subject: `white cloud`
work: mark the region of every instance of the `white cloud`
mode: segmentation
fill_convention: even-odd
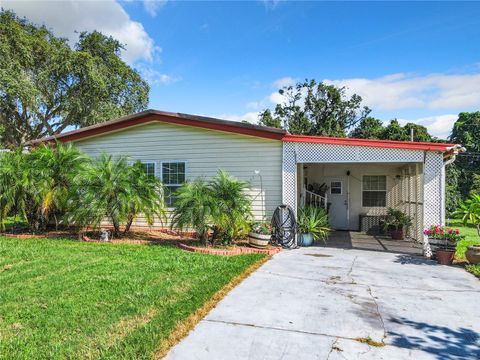
[[[145,64],[139,64],[135,67],[140,73],[145,80],[151,85],[167,85],[182,80],[178,77],[177,77],[162,73]]]
[[[362,78],[357,78],[338,80],[325,80],[325,82],[339,86],[346,86],[348,94],[356,93],[364,98],[364,103],[374,109],[385,110],[391,110],[411,108],[416,109],[461,109],[475,107],[480,103],[480,74],[431,74],[423,76],[418,76],[402,73],[398,73],[372,79]]]
[[[150,16],[155,17],[157,14],[159,9],[163,7],[166,4],[167,0],[144,0],[143,4],[146,11]]]
[[[428,130],[431,135],[436,136],[440,138],[446,138],[449,136],[455,122],[458,118],[458,115],[454,114],[443,114],[445,115],[440,115],[415,119],[398,119],[399,123],[403,125],[409,122],[414,123],[425,126]]]
[[[293,85],[297,82],[296,81],[294,78],[290,77],[283,77],[273,82],[273,86],[279,89]]]
[[[236,121],[240,122],[245,120],[249,122],[250,123],[257,124],[259,119],[258,114],[260,113],[256,112],[248,112],[242,115],[234,114],[221,114],[215,117],[222,119]]]
[[[78,38],[77,32],[97,30],[107,35],[111,35],[124,44],[126,49],[121,53],[126,62],[132,63],[138,60],[152,61],[156,53],[160,51],[159,47],[155,46],[154,41],[147,33],[141,23],[132,20],[122,6],[114,0],[90,1],[73,0],[57,1],[22,1],[0,0],[0,7],[13,10],[19,16],[38,24],[44,24],[58,36],[67,37],[74,43]]]

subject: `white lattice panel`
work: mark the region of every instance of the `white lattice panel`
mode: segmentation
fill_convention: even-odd
[[[291,143],[284,143],[283,148],[282,190],[283,194],[283,204],[290,205],[296,213],[296,163],[297,163],[295,155],[295,144]]]
[[[444,206],[445,206],[444,169],[443,154],[428,152],[426,154],[424,168],[424,191],[423,195],[424,203],[424,229],[432,225],[444,225],[445,221]],[[424,243],[424,252],[425,256],[430,257],[432,254],[427,238],[425,236]]]
[[[394,149],[386,148],[378,148],[362,146],[351,146],[327,144],[297,143],[284,143],[284,147],[289,146],[296,150],[296,156],[297,162],[324,163],[361,162],[419,162],[423,161],[423,151],[415,150]]]

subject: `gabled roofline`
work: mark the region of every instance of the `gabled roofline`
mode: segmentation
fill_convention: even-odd
[[[53,136],[46,137],[30,141],[26,145],[37,145],[43,143],[75,141],[116,131],[126,128],[156,121],[233,133],[288,142],[293,142],[373,147],[431,151],[447,153],[459,152],[463,149],[461,145],[455,144],[385,140],[377,140],[300,135],[293,135],[282,129],[214,118],[188,114],[167,112],[149,109],[145,111],[78,129]]]
[[[106,133],[123,129],[129,127],[156,121],[203,128],[220,131],[236,133],[251,136],[279,140],[287,133],[285,130],[276,128],[268,127],[245,123],[195,115],[167,112],[149,109],[141,112],[116,119],[96,124],[60,134],[33,140],[27,143],[29,145],[36,145],[42,143],[58,141],[65,142],[78,140]]]

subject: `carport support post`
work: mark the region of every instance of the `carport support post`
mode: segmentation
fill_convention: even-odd
[[[284,142],[283,145],[282,168],[282,204],[288,205],[292,208],[294,212],[296,218],[297,210],[297,172],[296,149],[295,144],[293,143]],[[298,243],[296,238],[295,242]]]
[[[424,212],[423,216],[424,222],[424,230],[432,225],[439,225],[443,226],[445,223],[445,168],[442,153],[430,152],[425,152],[424,163],[424,187],[423,185]],[[424,235],[424,255],[431,258],[432,254],[428,241],[428,237]]]

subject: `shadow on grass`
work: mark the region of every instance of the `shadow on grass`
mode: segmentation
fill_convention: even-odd
[[[423,333],[423,337],[413,336],[406,336],[403,334],[390,331],[388,335],[391,339],[390,343],[395,346],[408,349],[417,349],[433,355],[439,360],[480,359],[480,334],[471,329],[465,328],[453,328],[414,321],[403,318],[390,318],[391,322],[412,328]]]

